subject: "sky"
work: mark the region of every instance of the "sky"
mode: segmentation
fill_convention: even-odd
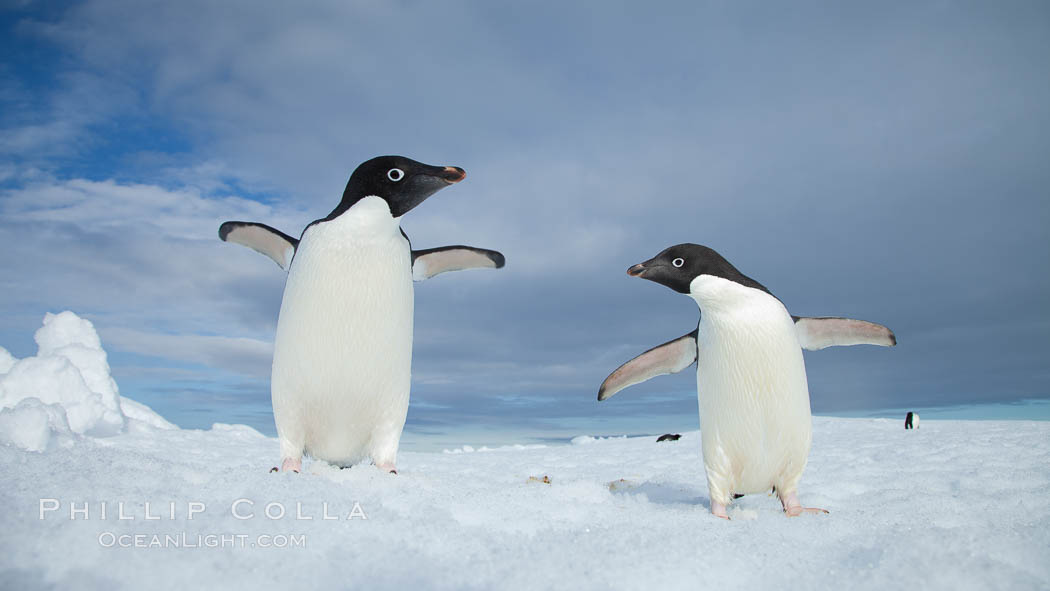
[[[217,239],[217,226],[228,219],[260,221],[293,235],[334,208],[355,165],[376,155],[391,154],[467,169],[466,181],[440,192],[402,219],[415,248],[465,243],[504,252],[505,269],[448,274],[417,284],[412,398],[406,440],[474,432],[481,439],[531,432],[535,437],[696,429],[695,373],[660,377],[597,404],[596,389],[607,374],[634,355],[694,329],[699,315],[692,299],[625,274],[626,268],[682,241],[709,245],[777,295],[794,315],[844,315],[880,322],[895,330],[899,346],[838,348],[805,353],[813,410],[826,414],[1050,399],[1050,6],[1042,2],[739,3],[719,2],[315,2],[304,4],[242,2],[89,0],[74,3],[8,2],[0,10],[0,237],[7,249],[0,271],[0,344],[19,358],[36,353],[32,337],[45,313],[72,309],[98,328],[123,395],[145,402],[184,428],[243,422],[273,434],[268,385],[272,345],[285,275],[271,260]]]

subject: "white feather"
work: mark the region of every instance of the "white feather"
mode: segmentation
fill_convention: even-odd
[[[724,505],[731,502],[733,493],[768,492],[773,485],[781,495],[795,492],[806,464],[811,442],[811,419],[808,387],[802,353],[791,317],[780,301],[765,292],[717,277],[702,274],[691,282],[691,294],[702,310],[699,332],[697,383],[702,439],[702,452],[712,500]]]
[[[409,401],[414,306],[410,249],[385,201],[375,196],[365,198],[334,220],[311,225],[303,235],[285,289],[276,334],[272,378],[273,408],[283,457],[298,458],[304,449],[314,457],[345,465],[371,457],[377,464],[394,463]]]
[[[240,222],[226,222],[223,227],[232,227],[227,233],[223,234],[220,228],[220,237],[225,241],[243,245],[269,257],[283,269],[288,270],[295,253],[295,243],[289,241],[289,237],[269,227],[260,224]]]

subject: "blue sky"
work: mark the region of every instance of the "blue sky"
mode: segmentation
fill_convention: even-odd
[[[470,428],[482,439],[503,433],[650,432],[696,428],[695,377],[688,372],[651,381],[598,405],[597,384],[623,360],[696,327],[696,305],[684,296],[625,275],[625,268],[681,241],[708,244],[773,291],[794,314],[853,316],[888,324],[901,341],[895,349],[857,347],[806,353],[814,411],[831,413],[1050,398],[1050,166],[1050,10],[1045,3],[658,3],[328,2],[288,4],[94,0],[74,3],[23,2],[0,10],[0,235],[8,248],[0,280],[0,344],[20,358],[36,352],[31,337],[45,312],[73,309],[98,327],[123,394],[141,400],[184,427],[243,421],[272,433],[268,387],[270,352],[284,276],[271,260],[217,240],[216,229],[226,219],[258,220],[294,234],[333,208],[353,167],[372,156],[391,153],[467,169],[467,181],[434,196],[402,222],[417,248],[460,243],[499,249],[509,261],[501,271],[448,274],[417,285],[416,339],[409,435],[422,438]]]

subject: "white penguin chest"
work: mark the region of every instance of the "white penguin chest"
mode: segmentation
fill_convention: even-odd
[[[407,399],[410,371],[414,305],[410,247],[384,202],[378,198],[367,197],[335,220],[315,224],[305,232],[290,269],[279,316],[274,355],[274,384],[304,399],[348,399],[392,393]]]
[[[723,409],[737,413],[766,414],[763,409],[782,411],[799,404],[804,397],[808,411],[808,389],[801,349],[797,341],[791,321],[781,305],[779,312],[771,306],[756,306],[742,309],[731,314],[706,312],[702,314],[698,336],[698,388],[702,401],[702,409],[716,412]]]
[[[783,479],[785,471],[800,474],[810,447],[811,423],[808,388],[803,358],[791,317],[780,302],[765,292],[733,284],[706,301],[697,298],[701,306],[701,320],[698,335],[697,385],[705,466],[724,477],[735,492],[758,492]]]

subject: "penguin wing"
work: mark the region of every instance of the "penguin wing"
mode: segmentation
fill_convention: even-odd
[[[651,349],[622,365],[606,378],[599,388],[598,400],[602,401],[630,386],[643,382],[656,376],[680,372],[697,360],[697,343],[698,329],[690,333]]]
[[[288,270],[298,244],[299,240],[269,226],[260,223],[236,221],[226,221],[219,227],[219,236],[221,240],[243,245],[269,257],[273,260],[284,270]]]
[[[460,245],[454,245],[422,250],[412,250],[412,265],[413,277],[414,281],[422,281],[445,272],[462,270],[474,268],[502,268],[505,264],[505,256],[496,251]]]
[[[861,320],[832,317],[793,317],[799,342],[802,348],[809,350],[819,350],[832,346],[846,346],[862,344],[885,346],[896,346],[896,337],[890,329],[882,325]]]

